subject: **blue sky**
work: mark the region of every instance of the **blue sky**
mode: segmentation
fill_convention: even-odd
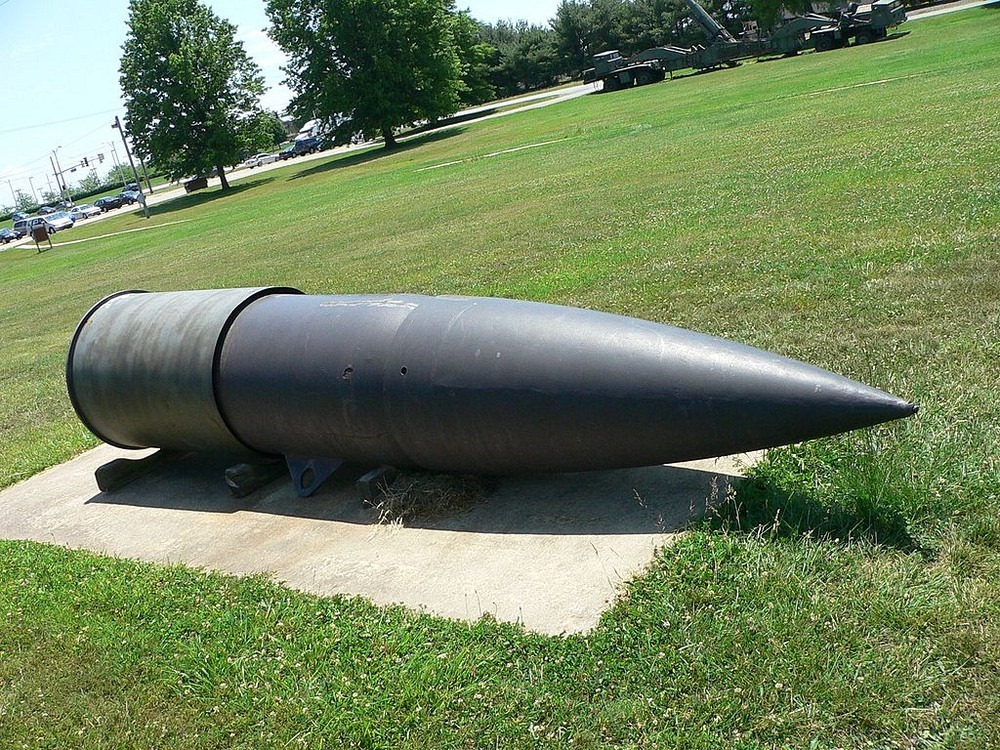
[[[120,135],[111,126],[115,116],[125,116],[118,81],[119,58],[126,31],[128,0],[0,0],[0,71],[6,86],[4,105],[0,110],[0,207],[13,204],[13,191],[37,192],[56,186],[50,163],[54,157],[64,171],[104,153],[105,160],[99,167],[101,176],[112,166],[112,146],[124,160]],[[268,25],[263,0],[206,0],[216,14],[236,24],[245,49],[263,70],[269,89],[261,102],[269,109],[283,110],[290,96],[281,86],[283,57],[262,31]],[[542,25],[554,16],[559,0],[466,0],[455,4],[480,20],[523,19]],[[65,174],[71,184],[87,173],[80,166],[75,173]]]

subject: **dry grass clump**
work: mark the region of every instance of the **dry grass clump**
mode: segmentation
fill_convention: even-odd
[[[456,515],[467,511],[487,498],[495,488],[495,480],[473,475],[462,475],[415,471],[405,471],[398,474],[381,493],[366,502],[378,513],[378,524],[402,524],[418,520],[432,520]]]

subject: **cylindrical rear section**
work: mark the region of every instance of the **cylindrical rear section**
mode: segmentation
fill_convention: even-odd
[[[67,364],[67,385],[73,405],[82,422],[99,438],[115,446],[127,448],[159,447],[168,449],[247,454],[248,449],[230,430],[216,402],[215,383],[218,355],[229,326],[242,310],[256,300],[272,294],[301,294],[296,289],[272,287],[158,293],[122,292],[109,296],[93,307],[79,323],[70,346]]]

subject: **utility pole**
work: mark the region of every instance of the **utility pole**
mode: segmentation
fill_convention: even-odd
[[[36,203],[39,203],[38,195],[33,182],[33,176],[29,176],[29,182],[32,192],[32,196]]]
[[[52,169],[53,173],[56,179],[56,186],[60,194],[62,192],[61,183],[61,176],[53,157],[55,152],[53,150],[53,154],[49,156]],[[56,194],[52,190],[50,185],[50,193]]]
[[[67,187],[63,178],[63,173],[58,160],[57,152],[60,147],[57,147],[52,153],[55,166],[54,168],[58,185],[60,189],[60,194],[64,200],[68,200]]]
[[[17,197],[15,193],[14,189],[12,185],[12,182],[9,178],[7,181],[14,202],[15,210],[17,206]]]
[[[153,190],[148,173],[146,166],[143,159],[139,156],[139,161],[150,194],[152,194]]]
[[[122,139],[125,150],[127,156],[133,173],[135,177],[136,184],[140,184],[140,179],[127,143],[125,133],[118,116],[116,114],[115,121],[112,125],[113,129],[118,129]],[[149,211],[145,198],[140,189],[140,200],[143,206],[144,214],[147,219],[151,217]]]

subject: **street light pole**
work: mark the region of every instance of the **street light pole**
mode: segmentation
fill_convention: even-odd
[[[141,182],[133,160],[132,155],[128,146],[124,130],[119,118],[116,114],[115,121],[112,125],[113,129],[118,129],[122,139],[126,154],[128,158],[137,185]],[[149,210],[145,199],[140,188],[140,200],[143,206],[145,218],[150,218]]]

